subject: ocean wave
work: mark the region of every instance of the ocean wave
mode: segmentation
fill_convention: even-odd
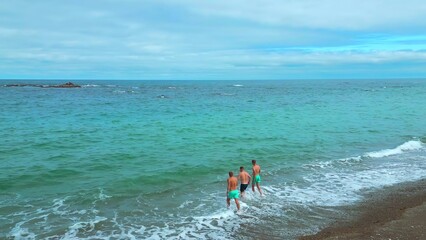
[[[325,169],[321,169],[314,173],[309,173],[303,178],[304,184],[294,184],[290,183],[285,186],[275,186],[273,193],[278,198],[297,203],[301,203],[305,205],[330,206],[339,206],[351,204],[361,199],[363,190],[366,189],[373,189],[391,185],[403,182],[419,180],[426,176],[426,170],[419,168],[413,168],[413,162],[423,160],[418,157],[416,159],[410,158],[410,163],[396,163],[391,162],[386,164],[382,164],[379,169],[365,167],[361,170],[353,171],[353,168],[348,168],[344,170],[331,167]],[[406,174],[401,174],[402,171]]]
[[[104,205],[112,204],[117,198],[106,194],[102,188],[91,197],[93,208],[86,210],[76,209],[70,204],[76,200],[72,197],[53,199],[51,207],[43,208],[33,217],[15,225],[8,235],[15,238],[36,239],[37,235],[29,224],[36,220],[40,222],[48,215],[52,217],[71,219],[63,233],[50,237],[65,239],[73,238],[84,239],[171,239],[229,239],[238,234],[246,234],[244,226],[249,226],[261,222],[265,219],[280,218],[283,224],[296,223],[304,227],[301,231],[306,231],[317,224],[319,218],[330,216],[322,209],[326,208],[352,204],[360,200],[365,189],[372,189],[403,182],[417,180],[426,176],[426,169],[419,167],[426,160],[426,156],[413,152],[424,148],[424,143],[413,139],[392,149],[385,149],[377,152],[388,151],[406,153],[403,158],[395,157],[396,161],[388,161],[384,162],[377,160],[380,166],[359,164],[362,159],[373,158],[370,162],[377,158],[369,156],[370,152],[358,157],[347,158],[334,161],[321,162],[317,170],[305,169],[301,180],[276,183],[269,178],[281,177],[266,173],[262,187],[265,197],[260,197],[258,193],[247,191],[245,199],[240,201],[241,209],[240,213],[235,213],[236,206],[232,201],[230,209],[226,209],[224,205],[224,196],[222,192],[207,192],[203,193],[204,198],[196,200],[186,198],[177,206],[178,211],[165,213],[156,205],[141,210],[137,217],[125,213],[115,212],[113,216],[105,210]],[[262,226],[269,231],[273,232],[272,236],[282,237],[282,233],[274,232],[273,226]],[[154,216],[161,219],[157,221],[144,221],[144,216]],[[314,214],[315,218],[302,218],[300,217]],[[356,164],[354,165],[340,165],[338,164]],[[321,208],[321,212],[314,212]],[[380,154],[388,156],[396,155]]]
[[[66,232],[62,239],[73,239],[78,238],[78,233],[81,232],[90,232],[94,231],[96,226],[101,222],[108,220],[108,218],[99,216],[95,216],[95,218],[91,220],[87,221],[83,221],[74,223],[73,225],[69,227],[69,231]]]
[[[108,217],[98,215],[90,217],[89,219],[77,221],[70,226],[62,236],[51,236],[63,239],[112,239],[171,239],[229,239],[232,233],[240,227],[239,216],[235,214],[233,208],[230,209],[222,209],[207,215],[201,216],[183,216],[178,220],[163,219],[161,224],[144,225],[118,216]],[[26,234],[28,229],[19,228],[20,234]],[[248,209],[248,205],[242,202],[242,208]],[[105,226],[111,226],[106,229]],[[14,235],[18,237],[23,235]]]
[[[305,183],[302,186],[298,185],[287,185],[284,190],[279,188],[275,191],[274,195],[280,198],[312,205],[337,206],[353,203],[361,198],[360,192],[364,189],[375,188],[410,181],[421,179],[426,176],[426,170],[422,165],[426,157],[423,152],[415,152],[425,148],[425,144],[418,140],[411,140],[391,149],[385,149],[373,152],[369,152],[359,156],[327,161],[321,161],[302,165],[307,172],[303,179]],[[372,166],[361,163],[369,158],[371,161],[377,160]],[[392,157],[390,161],[382,162],[378,160],[385,157]],[[380,163],[380,167],[375,165]],[[404,154],[403,157],[397,156]]]
[[[364,160],[362,159],[371,158],[381,158],[390,156],[394,155],[403,154],[411,151],[420,150],[424,148],[425,144],[418,140],[412,140],[404,143],[392,149],[385,149],[377,151],[369,152],[365,153],[365,154],[353,157],[343,158],[337,160],[340,162],[358,162]],[[324,162],[321,163],[322,165],[329,165],[334,161],[328,161],[327,164]]]
[[[118,94],[127,94],[125,93],[132,94],[137,93],[136,91],[132,90],[114,90],[113,93]]]
[[[110,196],[106,194],[105,194],[103,189],[100,189],[100,191],[98,197],[99,200],[102,201],[112,197],[113,196]]]
[[[9,234],[9,238],[10,237],[14,239],[36,239],[36,235],[35,233],[30,231],[29,229],[22,226],[24,223],[22,222],[17,224],[12,228],[12,229]]]
[[[366,157],[375,158],[380,158],[394,155],[401,154],[408,151],[423,149],[424,145],[421,141],[417,140],[413,140],[406,142],[403,144],[398,146],[398,147],[391,149],[386,149],[378,151],[372,152],[367,153],[362,156]]]
[[[86,84],[81,86],[84,88],[94,87],[98,87],[101,85],[93,84]]]
[[[335,160],[315,162],[314,163],[304,164],[303,167],[313,169],[317,168],[318,169],[323,169],[337,165],[346,164],[354,164],[362,161],[369,158],[381,158],[396,155],[407,153],[411,151],[421,150],[421,149],[425,148],[425,144],[418,140],[412,140],[404,143],[395,148],[391,149],[385,149],[377,151],[369,152],[358,156],[352,157],[342,158]]]
[[[69,197],[54,199],[51,207],[43,209],[36,218],[49,214],[73,220],[62,233],[51,237],[65,239],[73,238],[84,239],[211,239],[229,239],[238,234],[245,234],[245,226],[251,226],[266,219],[279,217],[284,223],[292,223],[303,227],[302,232],[318,223],[315,218],[304,218],[300,216],[323,214],[327,217],[327,212],[315,212],[318,208],[339,206],[351,204],[361,199],[363,190],[423,178],[426,174],[426,169],[418,168],[412,166],[424,162],[425,158],[418,158],[414,154],[406,157],[410,161],[388,162],[377,168],[364,167],[355,171],[351,167],[343,168],[327,165],[315,171],[307,170],[304,175],[303,181],[291,182],[275,182],[271,179],[274,175],[266,175],[262,184],[264,197],[260,197],[258,193],[247,191],[245,199],[240,200],[241,208],[240,213],[235,213],[236,207],[232,200],[230,209],[225,208],[223,192],[203,192],[203,198],[195,200],[186,198],[177,206],[178,211],[163,211],[155,204],[149,207],[141,208],[140,213],[130,215],[126,213],[115,212],[114,216],[106,210],[105,205],[115,206],[119,205],[116,197],[107,195],[102,188],[95,194],[91,193],[92,198],[105,201],[98,204],[94,200],[92,210],[76,212],[72,204],[76,199]],[[37,237],[28,224],[32,220],[26,220],[24,224],[16,224],[14,229],[8,235],[20,238],[26,236]],[[143,216],[154,216],[158,221],[145,221]],[[274,228],[270,226],[262,226],[272,232]],[[278,238],[282,233],[274,232]]]

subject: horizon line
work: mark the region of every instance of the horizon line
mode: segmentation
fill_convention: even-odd
[[[279,79],[99,79],[81,79],[83,78],[77,79],[63,79],[57,78],[53,79],[33,78],[0,78],[0,81],[58,81],[289,81],[302,80],[300,81],[307,80],[343,80],[347,81],[358,80],[426,80],[426,77],[399,77],[401,78],[395,77],[396,78],[390,78],[311,78]]]

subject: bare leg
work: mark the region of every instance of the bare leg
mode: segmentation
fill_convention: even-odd
[[[262,193],[262,191],[260,187],[259,183],[256,183],[257,188],[260,193],[260,195],[264,195]]]
[[[238,210],[240,210],[240,206],[239,201],[238,199],[235,199],[235,202]]]
[[[227,198],[226,202],[227,200],[227,206],[229,209],[230,205],[230,198]]]

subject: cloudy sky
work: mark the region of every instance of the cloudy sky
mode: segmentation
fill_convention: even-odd
[[[69,0],[2,0],[0,6],[0,79],[202,79],[322,79],[326,78],[341,79],[377,78],[426,78],[426,0],[420,0],[264,0]]]

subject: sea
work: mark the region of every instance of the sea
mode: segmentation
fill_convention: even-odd
[[[85,80],[71,81],[83,87],[69,89],[28,87],[6,87],[5,84],[60,84],[67,81],[37,80],[0,80],[0,239],[294,239],[302,235],[314,233],[344,216],[343,207],[355,205],[363,200],[365,193],[400,183],[426,179],[426,79],[354,80],[216,81],[120,81]],[[250,173],[254,158],[261,167],[263,197],[249,187],[238,213],[234,201],[227,209],[226,196],[228,172],[232,171],[237,175],[241,165]]]

